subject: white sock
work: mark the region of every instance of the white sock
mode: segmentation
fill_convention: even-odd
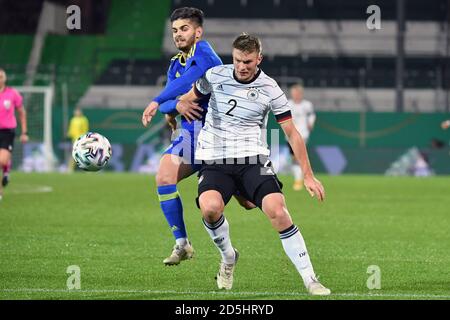
[[[222,213],[222,215],[217,222],[211,223],[206,222],[203,218],[203,221],[205,228],[218,249],[222,257],[222,262],[229,264],[235,264],[235,252],[232,246],[229,234],[229,225],[226,219]]]
[[[302,168],[298,165],[296,164],[292,166],[292,170],[294,175],[295,181],[298,181],[302,179],[303,177],[301,169]]]
[[[185,246],[188,242],[188,239],[186,238],[177,238],[176,240],[176,244],[181,246]]]
[[[296,226],[292,224],[292,226],[285,230],[280,233],[280,238],[284,249],[286,253],[300,274],[306,287],[307,287],[309,283],[315,280],[315,275],[312,264],[309,257],[304,240],[300,232]]]

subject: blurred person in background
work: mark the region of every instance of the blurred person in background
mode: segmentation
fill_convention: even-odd
[[[11,169],[12,161],[12,151],[14,146],[15,130],[17,126],[17,121],[15,116],[15,112],[17,109],[21,126],[20,142],[25,143],[28,141],[27,128],[26,112],[23,106],[23,99],[19,92],[13,88],[6,86],[7,76],[5,70],[0,68],[0,165],[2,172],[2,182],[0,188],[0,200],[2,199],[3,191],[3,187],[7,186],[9,182],[9,173]]]
[[[292,118],[297,129],[307,144],[311,131],[313,130],[316,118],[313,105],[310,101],[304,99],[304,88],[302,84],[298,83],[291,86],[290,91],[290,98],[289,102],[292,107]],[[292,159],[292,169],[294,176],[294,182],[293,189],[297,191],[301,190],[303,187],[303,174],[299,164],[295,161],[293,151],[289,144],[288,145]]]
[[[74,116],[71,118],[67,135],[71,140],[72,144],[82,135],[89,131],[89,122],[86,116],[82,112],[81,108],[77,107],[74,111]],[[68,166],[68,171],[73,172],[75,168],[75,163],[72,157],[70,156]]]

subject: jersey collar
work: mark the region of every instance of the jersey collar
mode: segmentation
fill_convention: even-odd
[[[259,67],[258,70],[256,74],[255,74],[253,78],[247,81],[242,81],[237,78],[235,74],[234,69],[233,70],[233,78],[238,82],[242,84],[249,84],[255,81],[259,76],[261,72],[261,70]]]

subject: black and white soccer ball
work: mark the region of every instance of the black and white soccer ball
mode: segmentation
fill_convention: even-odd
[[[86,171],[98,171],[105,167],[112,155],[112,151],[110,143],[107,138],[102,135],[98,133],[93,132],[89,132],[79,137],[74,143],[72,151],[72,156],[78,167]]]

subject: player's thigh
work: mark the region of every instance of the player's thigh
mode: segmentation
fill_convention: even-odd
[[[184,163],[182,158],[176,155],[172,154],[164,154],[161,159],[156,178],[157,185],[162,185],[177,184],[178,182],[191,175],[194,171],[191,164]]]
[[[9,162],[11,158],[11,153],[13,149],[15,135],[13,130],[5,129],[0,129],[0,164],[3,165],[7,165]]]
[[[228,203],[233,194],[235,193],[236,189],[235,183],[231,175],[225,171],[225,166],[204,165],[199,173],[198,188],[198,205],[200,209],[208,209],[211,211],[216,211],[218,210],[223,211],[224,206]],[[216,201],[219,197],[222,201]]]
[[[238,185],[240,194],[260,208],[262,208],[262,200],[268,193],[282,193],[282,184],[278,179],[270,162],[271,161],[248,165],[244,166],[242,170],[240,170]]]

